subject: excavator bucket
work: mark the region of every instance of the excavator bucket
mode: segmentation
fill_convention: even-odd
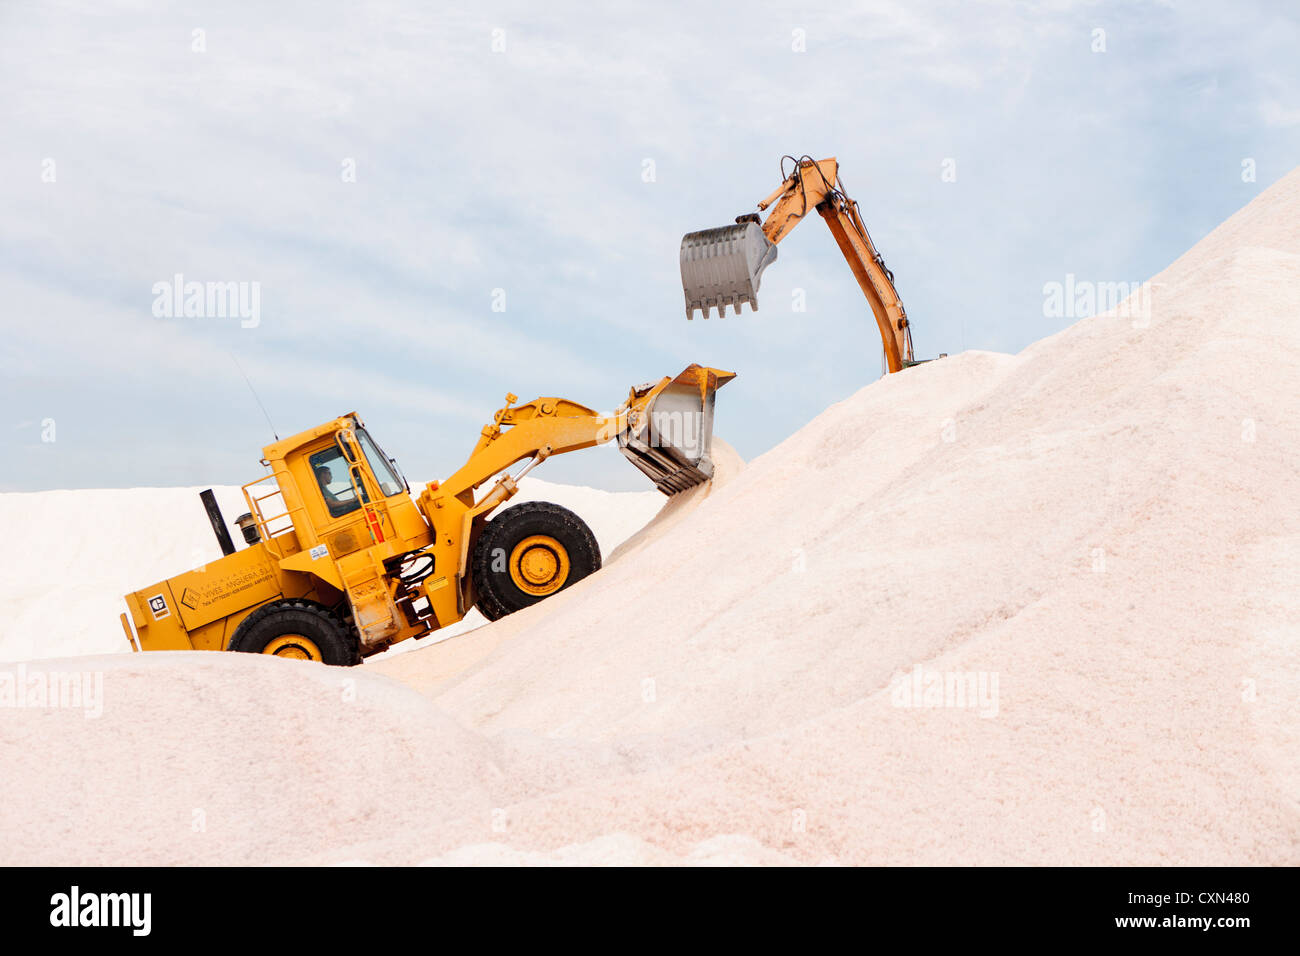
[[[748,302],[753,310],[758,310],[757,295],[762,271],[776,259],[777,247],[766,236],[757,222],[747,221],[739,224],[689,233],[683,237],[680,249],[680,265],[687,319],[693,319],[695,310],[700,309],[704,318],[710,318],[710,308],[717,308],[719,317],[724,317],[729,304],[739,316],[742,303]]]
[[[669,496],[712,479],[714,468],[711,450],[716,389],[735,377],[735,373],[692,364],[675,378],[633,390],[633,398],[649,397],[640,414],[629,416],[627,428],[617,436],[620,450],[640,470],[652,479],[659,490]]]

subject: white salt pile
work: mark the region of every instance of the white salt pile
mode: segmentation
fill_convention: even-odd
[[[0,713],[0,759],[16,770],[0,780],[0,862],[723,862],[1204,864],[1300,862],[1300,594],[1300,472],[1300,170],[1271,188],[1157,277],[1150,315],[1098,315],[1011,357],[970,352],[888,377],[833,407],[775,449],[698,495],[631,541],[603,571],[543,605],[443,643],[352,672],[230,655],[172,655],[95,663],[106,670],[102,718],[27,709]],[[247,813],[279,802],[314,811],[306,830],[280,812]],[[192,830],[193,812],[206,807],[207,835]],[[351,678],[356,701],[329,700]]]

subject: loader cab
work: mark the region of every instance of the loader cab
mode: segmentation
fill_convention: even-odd
[[[369,507],[384,510],[387,500],[406,493],[405,483],[360,422],[352,418],[340,419],[340,427],[302,449],[290,466],[297,474],[315,525],[319,529],[339,523],[350,523]]]
[[[429,535],[429,527],[410,496],[408,485],[393,459],[387,457],[359,419],[351,413],[264,450],[281,487],[293,489],[286,504],[299,531],[304,522],[310,526],[311,537],[298,536],[298,542],[317,541],[327,546],[329,555],[336,559],[379,543],[395,553],[424,546]]]
[[[362,505],[371,502],[371,488],[376,490],[376,498],[388,498],[407,492],[406,483],[396,470],[395,464],[382,453],[363,427],[351,429],[355,445],[346,436],[346,430],[337,434],[334,442],[308,456],[308,464],[316,486],[330,518],[341,518],[361,509]],[[362,455],[355,455],[358,448]]]

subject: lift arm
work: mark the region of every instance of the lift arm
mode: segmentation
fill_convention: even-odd
[[[734,373],[692,364],[676,377],[663,377],[659,382],[631,389],[627,401],[608,416],[574,402],[554,397],[538,398],[523,405],[514,405],[515,396],[507,395],[507,405],[495,412],[492,424],[486,425],[464,466],[429,490],[458,498],[464,505],[472,505],[474,491],[487,480],[524,459],[543,460],[550,456],[586,448],[617,439],[624,454],[639,468],[651,476],[666,494],[706,481],[712,474],[711,445],[713,400],[717,388],[734,378]],[[508,480],[505,490],[514,494]]]

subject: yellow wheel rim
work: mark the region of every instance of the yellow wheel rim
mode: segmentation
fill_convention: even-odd
[[[567,581],[570,571],[570,560],[566,549],[555,538],[545,535],[533,535],[519,542],[512,551],[509,560],[509,571],[514,584],[529,595],[545,596],[560,590]]]
[[[262,653],[292,659],[323,661],[323,656],[315,642],[301,635],[292,633],[280,636],[274,639],[267,644]]]

